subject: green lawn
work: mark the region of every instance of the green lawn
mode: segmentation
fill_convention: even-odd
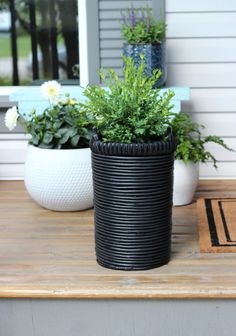
[[[25,36],[20,36],[17,38],[18,56],[19,57],[26,57],[30,54],[31,50],[31,44],[30,37],[27,35],[23,35]],[[10,35],[4,35],[0,34],[0,57],[7,57],[11,56],[11,42]],[[58,44],[59,46],[64,44],[61,35],[58,38]]]
[[[18,54],[19,57],[26,57],[29,55],[31,48],[30,44],[30,40],[29,36],[25,35],[26,36],[20,36],[17,38]],[[0,57],[7,57],[11,56],[11,44],[10,35],[0,35]]]

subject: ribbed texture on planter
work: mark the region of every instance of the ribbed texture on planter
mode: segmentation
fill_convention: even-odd
[[[106,155],[125,156],[150,156],[163,155],[173,153],[176,147],[176,140],[173,135],[169,133],[167,141],[162,140],[149,143],[136,144],[136,143],[129,144],[109,142],[104,142],[100,140],[96,134],[91,141],[91,148],[94,153]]]
[[[173,169],[174,151],[176,146],[175,139],[171,138],[166,144],[166,152],[164,148],[164,144],[160,141],[160,153],[157,149],[155,154],[148,155],[148,151],[140,150],[144,155],[134,156],[129,156],[129,148],[133,154],[132,148],[141,146],[136,144],[126,145],[127,154],[116,155],[117,151],[123,153],[123,144],[117,144],[102,143],[93,139],[91,142],[94,191],[95,219],[95,246],[98,263],[104,267],[123,270],[144,270],[160,266],[168,263],[170,256],[173,179]],[[109,155],[105,154],[107,146]],[[114,156],[111,149],[114,148]]]
[[[140,54],[144,54],[144,59],[146,63],[146,68],[145,72],[147,76],[151,77],[154,69],[160,69],[163,75],[159,78],[154,87],[160,87],[164,86],[167,78],[166,55],[166,50],[165,41],[160,44],[124,44],[123,53],[125,57],[131,57],[134,61],[136,66],[139,67],[141,62]]]

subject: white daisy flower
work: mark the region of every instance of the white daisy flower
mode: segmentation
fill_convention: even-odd
[[[53,80],[52,81],[48,81],[42,84],[41,87],[41,93],[42,97],[48,99],[50,103],[56,103],[58,102],[61,91],[61,86],[57,81]]]
[[[8,109],[5,115],[5,124],[7,128],[11,131],[15,128],[17,124],[17,120],[19,116],[18,112],[17,111],[17,107],[15,106],[13,107]]]

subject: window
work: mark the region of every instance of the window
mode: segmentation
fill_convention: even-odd
[[[78,11],[77,0],[0,0],[0,85],[9,85],[36,84],[50,78],[65,80],[72,79],[78,82],[79,74],[79,49],[78,26]]]

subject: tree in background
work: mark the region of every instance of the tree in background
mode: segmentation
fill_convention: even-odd
[[[9,8],[8,3],[10,2],[6,0],[0,0],[0,10],[5,10]]]

